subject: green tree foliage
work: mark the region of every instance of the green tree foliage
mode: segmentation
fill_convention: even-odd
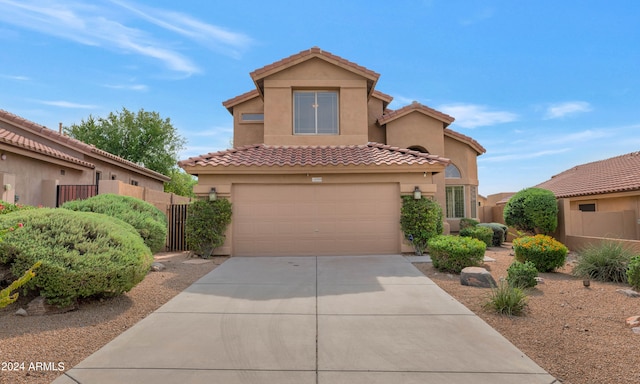
[[[507,225],[512,226],[519,230],[536,233],[550,234],[556,230],[558,223],[558,208],[555,196],[551,191],[539,188],[527,188],[516,193],[507,203],[504,210],[504,218]]]
[[[224,244],[226,227],[230,224],[232,211],[231,203],[226,199],[218,199],[214,201],[200,200],[193,202],[187,207],[187,218],[185,228],[185,233],[187,246],[194,254],[204,258],[210,257],[213,253],[214,249]]]
[[[186,140],[178,134],[168,118],[162,119],[157,112],[147,112],[142,109],[135,113],[124,108],[119,112],[115,113],[111,112],[106,118],[90,116],[79,124],[75,124],[64,128],[64,132],[74,138],[135,163],[142,163],[147,168],[165,175],[169,175],[171,169],[175,168],[178,160],[178,152],[185,147]]]
[[[442,234],[443,230],[443,216],[441,207],[432,199],[424,198],[416,200],[411,196],[402,196],[403,202],[401,210],[401,227],[406,239],[412,243],[417,254],[421,255],[427,247],[428,241],[433,237]]]
[[[164,185],[164,191],[169,193],[173,193],[177,195],[189,197],[196,197],[193,191],[193,187],[197,184],[197,180],[191,175],[181,170],[176,168],[171,170],[169,175],[172,179]]]

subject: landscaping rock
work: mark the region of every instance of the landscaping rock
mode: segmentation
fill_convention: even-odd
[[[490,273],[484,268],[478,267],[465,267],[461,272],[460,277],[460,281],[462,285],[478,287],[486,288],[490,288],[497,285],[494,279]]]
[[[71,311],[78,309],[77,303],[64,307],[60,307],[46,303],[46,298],[39,296],[31,301],[27,306],[27,311],[28,315],[37,316],[63,313]]]
[[[28,314],[26,310],[22,308],[19,308],[14,314],[18,316],[24,316],[22,317],[28,316]]]
[[[632,331],[636,334],[640,334],[640,327],[636,327],[632,328]]]
[[[640,326],[640,316],[633,316],[626,319],[626,324],[631,327],[636,327]]]
[[[621,293],[629,297],[640,297],[640,293],[637,292],[631,289],[617,289],[616,291]]]
[[[159,262],[153,262],[150,269],[153,272],[157,272],[162,271],[167,268],[165,266],[165,265]]]
[[[544,284],[544,278],[540,277],[535,277],[535,279],[538,285],[539,284]]]

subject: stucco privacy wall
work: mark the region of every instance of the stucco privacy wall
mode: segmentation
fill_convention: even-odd
[[[101,180],[98,188],[99,194],[114,194],[133,197],[143,200],[152,204],[166,214],[167,214],[169,206],[172,204],[186,204],[190,202],[190,198],[160,191],[155,190],[144,187],[127,184],[117,180]]]

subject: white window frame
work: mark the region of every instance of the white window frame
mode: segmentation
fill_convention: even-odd
[[[446,199],[446,219],[458,219],[466,217],[465,190],[465,186],[457,186],[453,185],[451,186],[446,186],[445,189]],[[462,191],[461,201],[462,207],[462,214],[457,216],[458,206],[457,202],[460,203],[459,195],[456,199],[456,191]],[[450,194],[452,195],[450,198]]]
[[[293,92],[293,135],[339,135],[339,92],[332,90],[297,90]],[[297,96],[304,95],[314,94],[314,103],[310,106],[314,108],[313,125],[312,129],[307,129],[311,127],[300,128],[299,114],[304,110]],[[331,120],[333,127],[323,127],[319,126],[319,116],[323,113],[323,109],[319,111],[318,94],[331,94],[335,95],[335,104],[331,105],[332,111],[326,112],[333,115]],[[327,132],[323,132],[323,130],[331,130]]]

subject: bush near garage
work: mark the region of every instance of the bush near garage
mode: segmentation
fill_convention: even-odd
[[[159,252],[165,246],[168,228],[167,219],[164,213],[150,203],[144,201],[133,197],[110,194],[102,194],[87,199],[71,201],[65,203],[60,207],[70,210],[88,212],[95,212],[118,218],[133,226],[153,253]]]
[[[414,247],[416,254],[421,255],[425,250],[430,239],[443,233],[443,216],[441,207],[433,200],[429,198],[416,199],[412,196],[402,196],[401,220],[400,225],[406,239],[410,241]]]
[[[214,201],[202,200],[195,201],[189,204],[187,208],[187,217],[185,227],[185,233],[187,248],[194,254],[203,258],[209,258],[213,253],[214,249],[223,245],[225,240],[225,231],[231,221],[232,207],[231,203],[226,199],[218,199]]]
[[[568,251],[567,247],[558,241],[549,236],[540,234],[535,236],[526,236],[514,239],[513,244],[516,260],[522,262],[531,261],[539,272],[549,272],[564,265]]]
[[[79,212],[63,209],[42,208],[0,215],[0,227],[5,228],[23,223],[23,228],[7,233],[0,247],[0,263],[11,265],[11,271],[14,276],[21,276],[38,261],[42,262],[35,276],[24,287],[36,291],[46,299],[48,303],[63,306],[71,304],[80,298],[114,296],[127,292],[145,277],[153,260],[152,253],[132,226],[116,218],[89,212]]]
[[[493,232],[492,242],[492,246],[498,247],[502,245],[504,241],[506,241],[508,226],[498,223],[481,223],[477,225],[480,227],[486,227],[490,228]]]
[[[480,266],[483,262],[484,256],[486,249],[486,244],[480,240],[468,237],[445,235],[440,235],[431,239],[428,244],[429,254],[432,260],[433,265],[437,270],[455,273],[460,273],[462,269],[471,266]]]
[[[459,232],[460,236],[469,237],[477,239],[485,243],[487,247],[492,246],[493,232],[491,228],[476,226],[472,227],[466,227]]]

